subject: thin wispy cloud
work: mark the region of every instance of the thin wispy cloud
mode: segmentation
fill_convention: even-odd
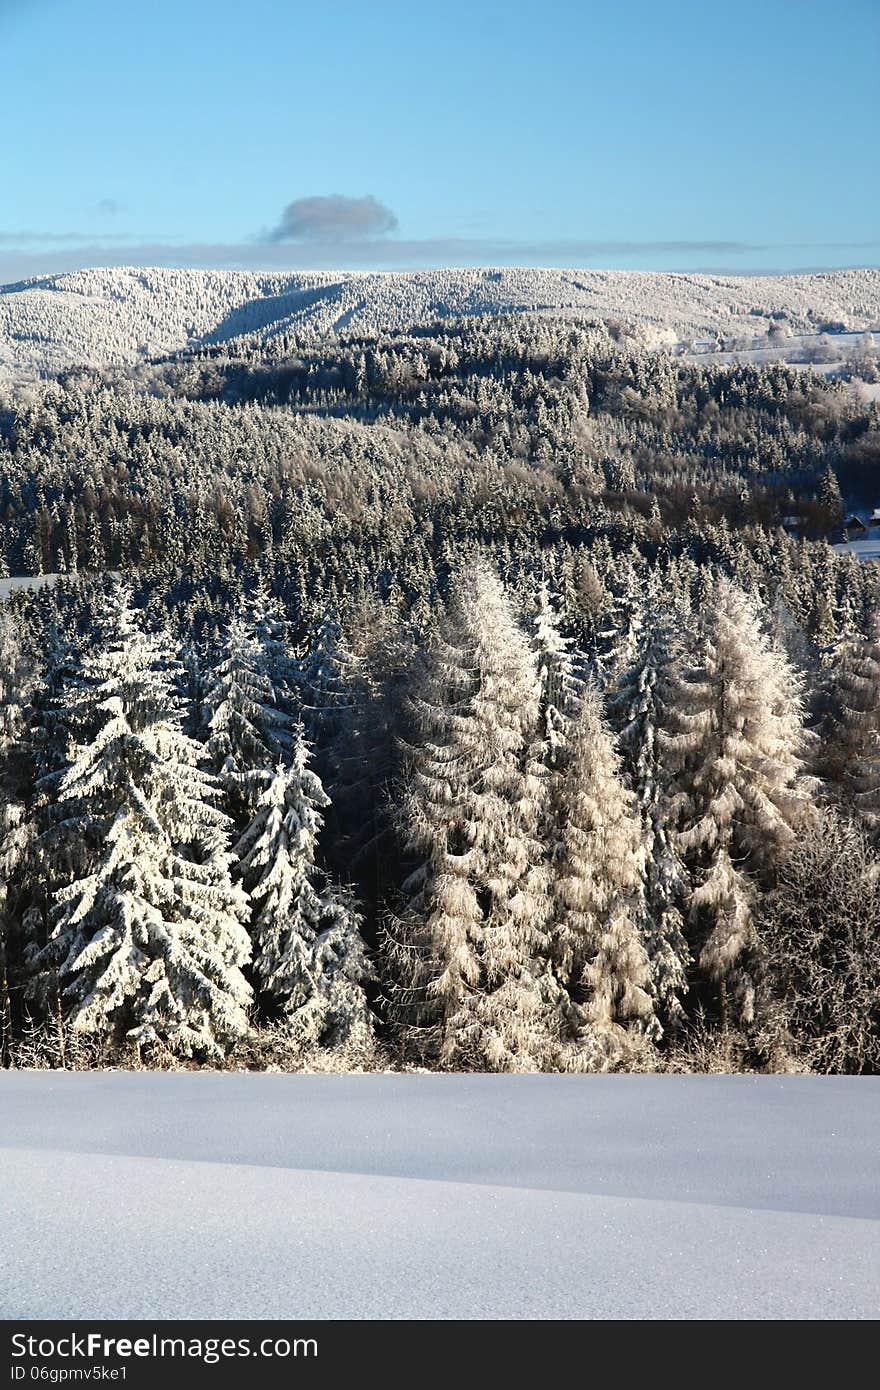
[[[48,232],[28,230],[0,231],[0,244],[20,247],[32,245],[48,244],[81,243],[88,240],[96,234],[71,231],[67,232]],[[119,240],[118,235],[113,235],[111,240]]]
[[[92,267],[160,267],[185,269],[267,271],[391,271],[476,266],[537,266],[576,269],[652,269],[731,274],[775,272],[786,263],[786,252],[797,248],[732,240],[525,240],[482,238],[403,239],[387,237],[313,237],[292,241],[260,239],[237,243],[201,242],[93,236],[73,245],[74,239],[49,234],[21,239],[14,233],[0,233],[0,285]],[[831,268],[827,259],[823,266],[821,252],[849,252],[846,263],[854,266],[875,264],[880,243],[830,244],[798,248],[810,252],[798,270],[811,271]],[[839,269],[840,256],[828,258]]]
[[[107,242],[112,244],[131,241],[145,242],[144,234],[125,233],[117,231],[107,232],[85,232],[79,231],[53,232],[33,230],[0,231],[0,244],[18,248],[47,245],[67,245],[85,249],[93,242]],[[173,244],[176,239],[172,236],[155,235],[149,239],[149,243]]]

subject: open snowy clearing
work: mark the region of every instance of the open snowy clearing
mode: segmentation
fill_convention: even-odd
[[[0,579],[0,601],[5,602],[12,593],[24,591],[35,591],[54,584],[59,576],[55,574],[47,575],[9,577]]]
[[[14,1073],[2,1076],[0,1317],[477,1318],[873,1318],[880,1300],[880,1186],[877,1182],[880,1082],[849,1078],[170,1075]]]

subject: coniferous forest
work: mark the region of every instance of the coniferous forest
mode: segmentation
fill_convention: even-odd
[[[833,547],[848,508],[879,505],[880,409],[841,381],[782,365],[713,365],[643,348],[619,326],[523,316],[478,317],[402,332],[237,340],[122,369],[81,369],[0,392],[0,568],[8,594],[0,612],[0,1043],[4,1065],[555,1071],[876,1071],[880,1062],[880,591],[877,568]]]

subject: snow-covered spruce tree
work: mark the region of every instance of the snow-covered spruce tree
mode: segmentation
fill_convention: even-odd
[[[290,714],[298,706],[297,685],[298,660],[289,639],[289,621],[283,604],[262,586],[250,601],[247,612],[254,636],[261,645],[264,653],[267,671],[278,707]]]
[[[624,556],[620,560],[614,583],[613,593],[603,629],[597,633],[592,665],[595,676],[602,691],[612,686],[619,673],[633,661],[645,623],[650,622],[657,595],[656,581],[646,592],[645,581],[638,573],[630,557]]]
[[[771,634],[774,642],[790,661],[795,671],[813,673],[818,663],[818,659],[802,627],[794,617],[782,593],[778,587],[773,603],[771,613]]]
[[[631,1053],[641,1038],[660,1035],[651,997],[653,974],[645,965],[644,849],[633,799],[622,784],[618,760],[595,687],[585,687],[579,661],[563,633],[546,585],[540,585],[532,638],[540,672],[542,732],[549,773],[549,798],[546,839],[552,855],[551,882],[556,905],[549,938],[553,971],[562,989],[564,1043],[560,1053],[562,1065],[593,1070],[613,1065]]]
[[[32,790],[28,799],[26,820],[20,826],[17,874],[18,903],[23,949],[27,955],[46,943],[53,892],[70,878],[81,860],[82,844],[81,827],[66,818],[58,798],[58,784],[66,769],[68,753],[78,728],[81,712],[77,702],[82,689],[79,659],[70,638],[59,630],[57,623],[49,622],[40,632],[41,668],[32,693],[26,751],[31,764]]]
[[[290,750],[289,716],[281,706],[282,701],[272,681],[270,656],[263,642],[245,618],[236,615],[231,621],[221,648],[220,657],[207,682],[203,700],[203,715],[208,756],[224,793],[225,806],[240,833],[252,814],[260,794],[279,759],[284,760]]]
[[[120,585],[110,598],[110,640],[83,660],[82,712],[94,735],[76,746],[58,788],[62,812],[81,831],[82,866],[73,880],[57,891],[54,926],[49,942],[35,957],[37,990],[57,976],[69,1025],[118,1045],[124,1038],[148,1049],[158,1045],[184,1056],[218,1057],[227,1042],[246,1030],[251,991],[240,970],[250,958],[246,899],[230,880],[229,822],[216,805],[218,790],[214,779],[201,767],[202,747],[183,733],[181,708],[174,688],[176,662],[165,638],[142,630],[125,589]]]
[[[776,886],[762,899],[761,912],[771,983],[782,1010],[785,1030],[806,1056],[811,1070],[826,1072],[877,1073],[880,1068],[880,867],[870,838],[856,822],[832,808],[824,808],[801,833],[780,866]]]
[[[591,684],[581,694],[578,717],[572,729],[566,765],[557,788],[560,842],[553,868],[554,913],[550,935],[550,952],[554,973],[573,1003],[567,1012],[572,1036],[565,1051],[568,1067],[600,1071],[625,1060],[644,1037],[655,1038],[661,1031],[654,1013],[651,965],[646,947],[644,891],[645,847],[635,799],[622,783],[619,757],[603,715],[598,691]]]
[[[364,1044],[371,1036],[371,1021],[364,988],[369,973],[358,915],[349,896],[323,882],[315,863],[322,813],[330,803],[318,777],[308,766],[309,750],[300,726],[295,727],[292,759],[288,767],[280,764],[259,798],[256,814],[236,847],[239,871],[251,899],[255,977],[270,1009],[283,1011],[290,1019],[300,1046]]]
[[[740,1019],[747,1024],[754,1017],[756,974],[760,953],[754,918],[756,876],[769,874],[793,839],[794,829],[810,815],[812,785],[803,772],[807,736],[803,726],[799,683],[789,663],[764,632],[754,602],[726,578],[716,580],[697,666],[682,669],[673,685],[673,730],[659,734],[677,778],[673,806],[678,818],[677,841],[691,875],[690,913],[700,968],[718,988],[722,1025],[727,1025],[732,998]]]
[[[687,970],[691,960],[681,908],[687,898],[687,882],[676,839],[670,774],[658,732],[671,726],[670,704],[677,643],[674,638],[676,620],[656,609],[653,624],[641,623],[634,657],[618,676],[608,704],[610,723],[617,734],[629,785],[633,788],[641,814],[645,844],[645,940],[651,964],[655,1009],[664,1026],[679,1024],[683,1018],[682,997],[687,991]]]
[[[14,971],[22,948],[20,925],[22,902],[22,873],[32,838],[28,815],[28,803],[32,789],[33,767],[26,735],[35,683],[35,670],[8,612],[0,613],[0,1067],[9,1063],[12,1041],[13,1016],[10,987],[10,972]]]
[[[564,634],[555,599],[546,582],[542,581],[539,587],[531,624],[533,649],[537,659],[541,693],[540,704],[541,732],[547,760],[552,769],[562,765],[569,742],[572,722],[577,713],[583,685],[582,668],[585,660],[572,651],[573,641]]]
[[[875,619],[869,636],[849,635],[837,644],[829,671],[827,719],[821,744],[820,770],[835,786],[842,800],[849,803],[859,813],[869,831],[876,832],[880,826],[880,620]]]
[[[339,650],[340,629],[337,620],[327,612],[321,619],[295,669],[295,677],[303,720],[309,742],[323,749],[338,727],[339,712],[346,702],[342,672],[343,660]]]
[[[539,736],[540,682],[535,659],[495,571],[479,560],[462,569],[452,584],[447,615],[426,657],[410,703],[414,730],[403,778],[402,828],[408,847],[419,860],[405,886],[410,898],[399,918],[389,927],[384,946],[390,1008],[409,1050],[453,1069],[540,1070],[556,1052],[560,994],[545,964],[549,910],[547,862],[541,836],[547,812],[547,782]]]
[[[328,809],[324,843],[331,870],[356,883],[358,895],[369,917],[400,882],[400,865],[388,791],[398,770],[400,758],[399,735],[415,641],[410,626],[402,620],[399,604],[370,594],[352,600],[346,607],[338,645],[338,655],[345,694],[338,707],[338,726],[326,753],[333,804]]]
[[[826,513],[826,519],[829,530],[833,530],[841,525],[844,517],[843,501],[840,486],[836,475],[830,463],[824,471],[820,480],[819,493],[819,501]]]

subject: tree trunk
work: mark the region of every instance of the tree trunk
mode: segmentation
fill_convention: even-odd
[[[723,978],[719,983],[719,1001],[720,1023],[721,1033],[726,1034],[728,1030],[729,1020],[728,994],[726,981]]]
[[[0,1066],[7,1068],[12,1067],[12,1009],[8,973],[5,930],[0,929]]]
[[[65,1029],[61,1002],[60,991],[56,977],[55,996],[55,1007],[60,1068],[66,1069],[67,1063],[65,1037]]]

